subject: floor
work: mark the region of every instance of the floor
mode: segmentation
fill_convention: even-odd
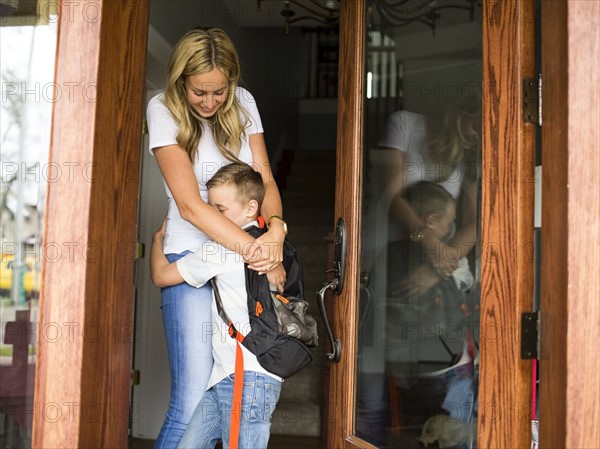
[[[280,435],[272,435],[269,444],[268,449],[325,449],[325,444],[320,442],[320,438],[314,437],[304,437]],[[153,449],[154,440],[140,439],[132,438],[134,439],[130,439],[129,449]],[[217,449],[220,449],[221,445],[217,445]]]

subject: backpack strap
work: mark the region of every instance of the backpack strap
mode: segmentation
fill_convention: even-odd
[[[233,394],[230,419],[229,449],[237,449],[238,447],[240,428],[242,416],[242,402],[244,379],[244,365],[243,354],[240,343],[244,341],[244,336],[238,332],[226,313],[224,309],[219,290],[217,286],[215,278],[212,278],[210,282],[213,289],[216,304],[219,315],[228,326],[229,335],[236,340],[236,351]]]
[[[227,324],[228,328],[228,332],[230,336],[236,340],[241,343],[244,339],[244,335],[237,331],[232,321],[225,312],[219,290],[217,286],[215,278],[212,278],[210,281],[215,297],[215,301],[218,313],[222,320]]]

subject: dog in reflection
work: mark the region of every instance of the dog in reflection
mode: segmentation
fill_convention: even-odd
[[[447,415],[439,414],[431,417],[427,420],[423,426],[422,432],[418,440],[422,444],[427,448],[431,444],[437,441],[439,449],[450,448],[469,443],[472,435],[475,436],[476,427],[474,423],[469,423],[457,420]]]

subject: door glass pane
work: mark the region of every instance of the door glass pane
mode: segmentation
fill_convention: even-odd
[[[355,430],[357,435],[379,447],[418,448],[427,446],[476,448],[479,327],[480,261],[478,256],[481,156],[482,12],[480,3],[468,0],[445,1],[371,0],[368,4],[365,80],[363,161],[364,171],[359,330],[357,409],[355,413]]]
[[[44,209],[47,185],[60,175],[61,167],[48,167],[48,152],[50,137],[50,121],[53,103],[63,97],[61,87],[54,84],[54,66],[57,28],[56,5],[41,7],[43,2],[2,2],[0,9],[0,59],[2,94],[0,113],[1,166],[0,173],[1,188],[0,235],[1,250],[0,287],[0,447],[31,448],[31,430],[33,418],[40,411],[34,405],[33,394],[39,322],[38,301],[41,284]]]

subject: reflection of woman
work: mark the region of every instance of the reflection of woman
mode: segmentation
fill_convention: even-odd
[[[385,130],[379,143],[380,147],[398,150],[391,152],[391,162],[383,180],[388,190],[394,192],[390,213],[400,235],[408,236],[424,245],[429,263],[417,267],[403,286],[407,295],[414,297],[422,294],[442,278],[447,279],[458,266],[458,261],[472,249],[476,241],[477,154],[479,139],[478,131],[480,119],[478,102],[471,98],[456,103],[441,116],[426,116],[406,111],[397,111],[390,116]],[[429,229],[401,195],[402,190],[407,186],[423,180],[434,182],[444,187],[462,206],[460,224],[451,241],[443,242]]]
[[[240,75],[239,60],[233,44],[223,30],[189,31],[176,45],[169,64],[167,86],[164,93],[156,96],[149,103],[147,112],[150,134],[150,146],[165,181],[169,204],[164,249],[171,262],[200,247],[203,241],[211,239],[244,256],[252,269],[268,273],[269,281],[282,286],[285,275],[281,266],[283,241],[285,233],[280,196],[269,166],[260,117],[254,99],[248,91],[237,86]],[[197,405],[205,390],[212,367],[210,309],[212,294],[209,286],[197,289],[184,284],[162,290],[162,309],[171,373],[171,397],[168,411],[156,444],[157,448],[177,446]],[[260,215],[268,217],[269,231],[256,241],[207,203],[206,183],[220,167],[238,160],[251,164],[262,174],[266,191]]]

